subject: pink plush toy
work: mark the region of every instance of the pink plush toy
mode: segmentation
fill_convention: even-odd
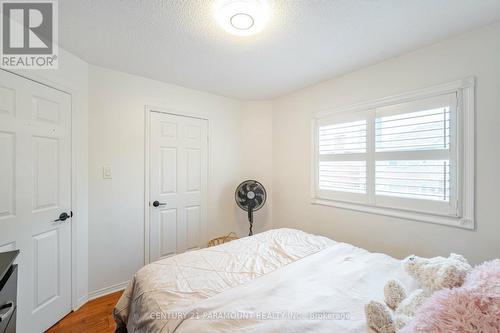
[[[444,289],[436,292],[416,311],[415,316],[409,324],[402,329],[401,333],[446,333],[450,332],[473,333],[500,333],[500,259],[495,259],[474,268],[466,278],[464,283],[461,287],[452,289]]]

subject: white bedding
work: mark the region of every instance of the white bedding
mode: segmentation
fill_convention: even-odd
[[[410,283],[411,279],[403,271],[398,260],[382,254],[371,253],[348,244],[336,242],[324,237],[316,236],[292,229],[277,229],[214,247],[186,253],[165,259],[146,266],[135,275],[114,310],[114,317],[119,327],[127,327],[128,332],[263,332],[366,332],[363,310],[364,304],[372,299],[383,300],[383,286],[388,279],[397,278],[410,289],[415,288]]]

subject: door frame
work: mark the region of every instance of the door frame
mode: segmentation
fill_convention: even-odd
[[[210,214],[210,209],[208,203],[208,199],[210,191],[210,186],[209,188],[212,166],[211,160],[212,162],[211,135],[211,118],[208,114],[180,110],[150,105],[145,105],[144,111],[145,115],[145,128],[144,173],[145,177],[144,178],[144,265],[150,264],[150,216],[149,212],[150,204],[150,187],[149,185],[150,179],[150,121],[152,112],[163,113],[168,115],[195,118],[207,121],[207,192],[204,199],[207,211],[207,221],[203,225],[201,233],[203,238],[199,241],[205,241],[207,236],[208,222]]]

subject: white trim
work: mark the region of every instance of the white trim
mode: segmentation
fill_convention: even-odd
[[[3,69],[2,70],[26,79],[60,91],[69,95],[71,100],[71,209],[73,216],[70,220],[71,230],[71,306],[74,311],[84,304],[80,302],[87,296],[83,296],[78,300],[78,282],[81,274],[78,274],[78,262],[88,260],[88,255],[79,253],[78,249],[79,237],[77,229],[79,212],[78,187],[78,168],[79,162],[77,157],[78,143],[80,138],[76,129],[80,126],[79,119],[82,110],[79,109],[77,102],[79,95],[78,91],[68,86],[68,83],[59,83],[48,79],[29,70],[14,71]],[[85,286],[89,283],[85,276]]]
[[[445,225],[467,229],[474,229],[474,226],[470,224],[469,220],[462,218],[458,219],[451,217],[432,215],[390,208],[377,207],[363,204],[344,202],[336,200],[332,200],[313,198],[310,204],[327,206],[351,210],[368,213],[391,217],[395,217],[409,220]]]
[[[125,281],[120,283],[96,290],[89,293],[87,301],[91,301],[92,300],[112,293],[123,290],[128,286],[129,281]]]
[[[149,178],[150,174],[149,170],[150,166],[149,162],[150,158],[149,154],[150,144],[150,116],[151,112],[158,112],[177,116],[181,116],[207,120],[207,160],[207,183],[206,194],[204,198],[207,213],[206,215],[207,219],[206,223],[202,223],[201,230],[202,236],[200,240],[200,249],[207,241],[207,232],[209,216],[209,210],[208,199],[210,192],[210,183],[212,164],[211,133],[211,117],[207,114],[184,111],[168,108],[149,105],[145,105],[144,111],[145,113],[145,139],[144,184],[144,265],[150,264],[150,237],[149,239],[150,224],[149,207],[150,197]]]
[[[150,171],[150,152],[149,154],[150,146],[150,120],[151,108],[146,105],[145,108],[145,139],[144,170],[144,235],[144,266],[150,262],[150,244],[149,246],[150,239],[149,206],[149,199],[150,188],[149,183]]]
[[[366,186],[367,202],[372,204],[376,201],[375,194],[375,176],[376,172],[375,163],[376,159],[375,144],[375,132],[376,134],[375,126],[375,122],[376,116],[375,111],[368,115],[367,123],[367,127],[366,156]]]
[[[474,80],[472,85],[461,91],[458,96],[463,99],[457,104],[465,109],[459,111],[458,127],[462,127],[462,135],[457,136],[464,141],[457,143],[463,148],[459,152],[463,155],[457,157],[463,162],[461,169],[460,176],[462,184],[462,206],[461,206],[463,222],[471,229],[475,229],[475,97]]]
[[[86,303],[88,302],[88,295],[86,294],[78,299],[76,304],[73,307],[73,311],[75,311],[77,310]]]
[[[331,108],[317,112],[314,116],[317,119],[323,118],[329,116],[339,113],[350,111],[352,112],[359,111],[365,111],[367,110],[395,104],[414,101],[418,99],[431,97],[443,94],[455,92],[459,90],[464,90],[470,88],[474,91],[475,83],[475,78],[471,76],[464,79],[455,81],[426,88],[372,100],[358,103],[334,109]]]
[[[311,203],[395,217],[458,227],[466,229],[475,229],[475,136],[474,132],[475,128],[475,77],[469,77],[464,79],[431,87],[360,103],[332,110],[332,109],[317,112],[312,120],[312,153],[313,157],[311,175]],[[437,215],[399,209],[387,208],[373,205],[371,200],[367,203],[360,203],[348,202],[336,199],[325,198],[319,194],[317,174],[318,165],[320,160],[330,159],[335,160],[324,156],[320,157],[318,150],[317,138],[318,124],[328,118],[346,117],[341,113],[348,112],[352,113],[364,112],[378,108],[437,96],[456,92],[458,98],[457,113],[457,165],[458,171],[457,182],[459,186],[458,195],[461,199],[458,206],[458,217]],[[404,155],[418,157],[418,152],[408,152]],[[385,153],[376,153],[377,157]]]

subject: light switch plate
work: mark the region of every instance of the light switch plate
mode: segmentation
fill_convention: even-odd
[[[103,169],[103,179],[112,179],[112,174],[111,167],[109,166],[104,166]]]

